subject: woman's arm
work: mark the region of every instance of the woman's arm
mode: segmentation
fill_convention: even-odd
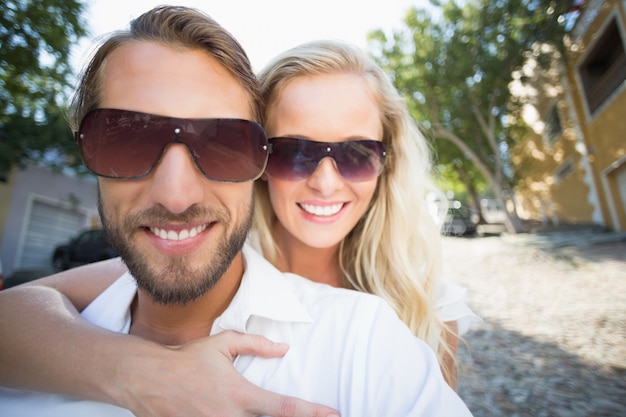
[[[127,271],[127,267],[119,257],[85,265],[57,273],[50,276],[23,284],[23,286],[29,286],[46,287],[55,289],[68,298],[71,304],[80,312],[119,277]]]
[[[0,292],[0,385],[72,396],[115,404],[130,409],[136,416],[255,416],[261,414],[282,417],[328,416],[335,414],[332,410],[297,399],[268,392],[251,384],[234,369],[231,362],[236,355],[241,354],[275,357],[284,355],[287,349],[284,345],[273,343],[263,337],[227,332],[199,340],[178,348],[170,348],[133,336],[114,333],[95,326],[82,319],[72,301],[81,309],[124,271],[123,264],[105,260],[104,266],[95,265],[69,271]],[[59,290],[69,293],[69,298],[63,295]]]
[[[453,389],[457,390],[457,373],[458,369],[456,360],[457,352],[461,336],[468,331],[471,324],[482,321],[470,308],[466,302],[467,292],[467,288],[444,279],[439,282],[439,288],[436,303],[437,314],[444,324],[444,336],[448,346],[447,352],[443,351],[442,364],[442,371],[447,382]]]
[[[88,356],[82,354],[84,345],[90,346],[89,337],[106,339],[111,333],[82,320],[77,310],[82,310],[99,294],[127,270],[120,259],[116,258],[62,272],[5,290],[0,293],[0,332],[3,336],[0,340],[0,384],[5,386],[72,395],[111,402],[111,399],[91,391],[98,388],[84,383],[80,378],[81,360],[89,360]],[[93,375],[96,382],[99,375]],[[103,346],[93,346],[94,350]]]
[[[456,356],[459,344],[458,325],[456,321],[444,322],[444,328],[445,336],[449,350],[444,352],[441,365],[443,375],[448,385],[456,391],[457,387],[456,368]]]

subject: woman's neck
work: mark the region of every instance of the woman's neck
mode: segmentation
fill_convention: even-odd
[[[317,248],[309,246],[287,233],[281,233],[274,229],[273,236],[279,251],[275,266],[281,271],[286,272],[295,273],[315,282],[323,283],[331,285],[335,287],[342,287],[344,280],[339,265],[339,245],[327,248]]]

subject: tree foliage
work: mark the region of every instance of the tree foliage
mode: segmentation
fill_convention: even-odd
[[[64,109],[68,91],[71,86],[73,73],[70,63],[70,49],[86,32],[82,16],[84,6],[79,0],[20,0],[12,1],[0,0],[0,102],[0,172],[7,172],[13,166],[22,164],[30,160],[41,161],[50,165],[78,165],[79,160],[76,156],[76,147],[66,122]]]
[[[569,2],[554,0],[431,0],[431,7],[424,9],[413,8],[407,12],[403,27],[388,37],[382,30],[370,33],[369,45],[373,55],[391,76],[396,86],[407,99],[413,116],[428,130],[438,156],[438,162],[460,172],[459,179],[466,182],[466,187],[480,190],[486,184],[503,204],[509,198],[516,179],[506,153],[516,130],[520,128],[517,115],[522,107],[511,96],[509,85],[538,43],[561,45],[564,34],[564,17]],[[509,231],[519,230],[519,221],[514,211],[510,213]]]

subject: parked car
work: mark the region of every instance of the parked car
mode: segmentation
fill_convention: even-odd
[[[476,232],[477,224],[479,220],[479,216],[471,211],[468,207],[462,205],[457,201],[455,201],[456,204],[451,204],[447,212],[442,228],[442,234],[450,236],[467,236],[474,235]]]
[[[2,265],[0,260],[0,290],[4,289],[3,277],[2,270]]]
[[[71,240],[69,243],[58,246],[54,249],[52,259],[52,264],[55,270],[59,271],[68,269],[77,266],[89,263],[116,257],[117,254],[110,245],[102,229],[93,229],[84,231]]]
[[[24,283],[33,281],[40,278],[53,274],[54,270],[51,268],[33,268],[31,269],[19,269],[12,272],[14,273],[4,278],[4,288],[7,289]]]

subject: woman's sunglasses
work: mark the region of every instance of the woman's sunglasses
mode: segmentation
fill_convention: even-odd
[[[269,138],[270,152],[266,172],[270,176],[285,180],[299,180],[307,178],[312,175],[323,158],[328,157],[332,158],[341,176],[347,180],[355,182],[367,181],[375,178],[383,171],[386,155],[385,145],[381,141],[371,140],[353,140],[342,142],[320,142],[288,137]]]
[[[193,119],[175,118],[118,109],[98,109],[90,112],[85,116],[76,135],[84,164],[93,173],[99,176],[120,179],[136,179],[148,175],[159,162],[169,144],[183,143],[189,150],[196,165],[207,179],[222,182],[240,182],[258,179],[265,168],[268,156],[267,138],[264,129],[258,124],[250,120],[222,118]]]

